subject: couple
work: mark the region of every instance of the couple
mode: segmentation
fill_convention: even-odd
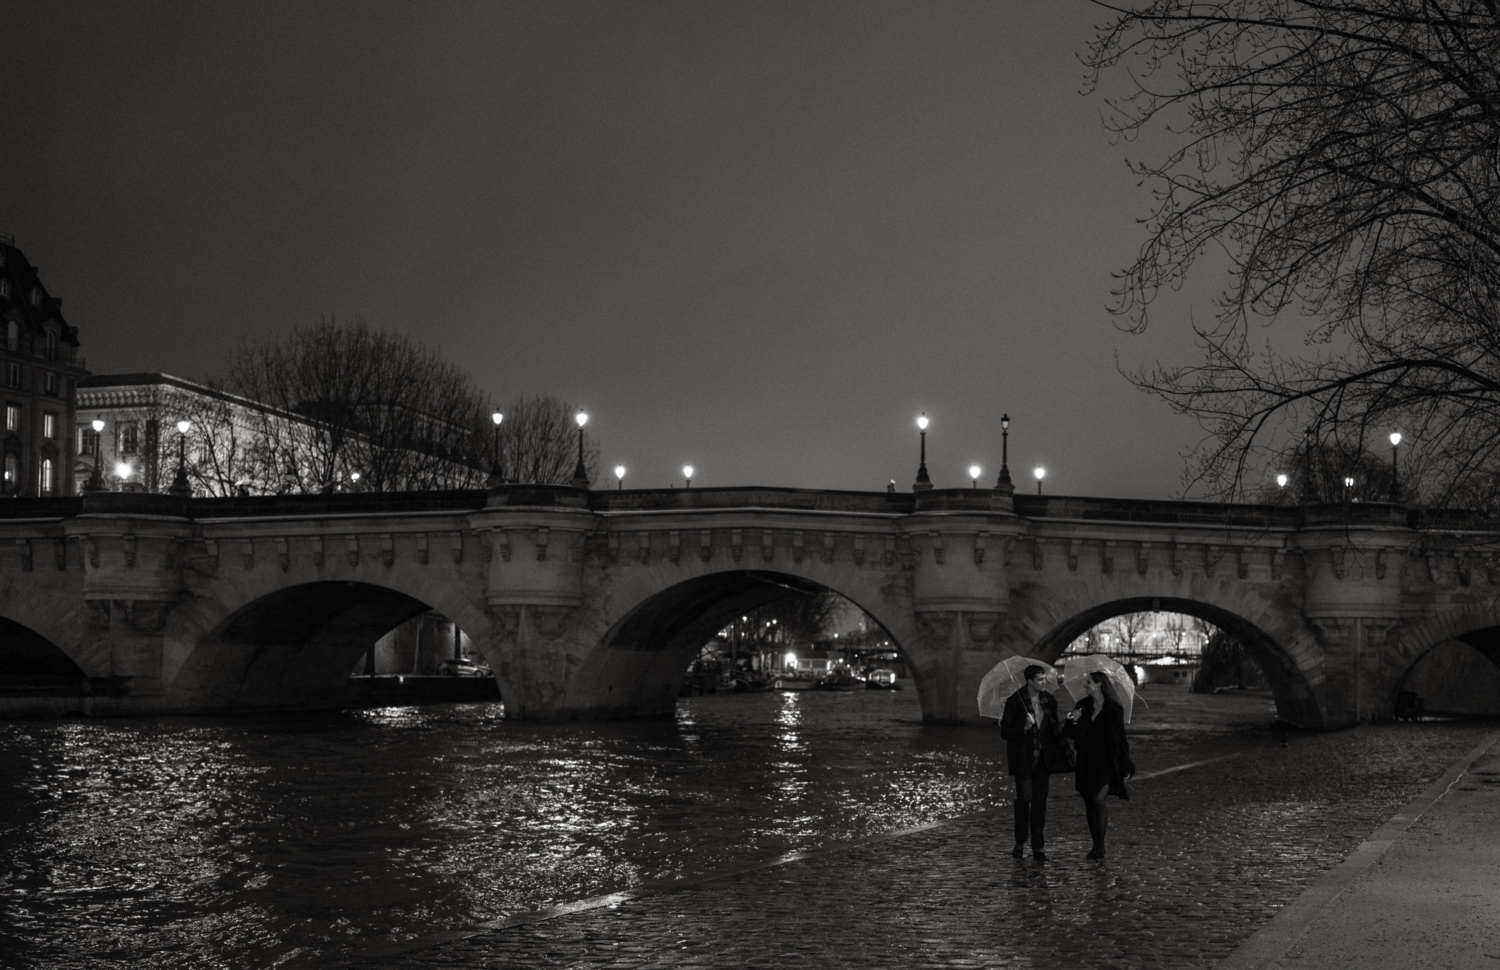
[[[1047,668],[1034,664],[1024,670],[1025,685],[1007,698],[999,725],[1001,736],[1007,741],[1008,772],[1016,779],[1014,858],[1022,858],[1029,831],[1033,858],[1045,862],[1044,833],[1050,774],[1076,771],[1075,788],[1083,798],[1093,847],[1087,858],[1103,860],[1108,816],[1106,795],[1129,799],[1124,781],[1135,773],[1125,735],[1123,707],[1107,674],[1092,670],[1086,678],[1087,696],[1060,723],[1055,699],[1049,689]],[[1071,739],[1076,746],[1076,760],[1063,739]]]

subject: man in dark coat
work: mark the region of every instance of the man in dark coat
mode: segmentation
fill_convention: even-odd
[[[1008,742],[1007,757],[1008,773],[1015,778],[1015,845],[1012,856],[1022,858],[1029,833],[1034,860],[1046,860],[1044,832],[1050,773],[1070,770],[1055,699],[1048,689],[1046,668],[1033,664],[1024,670],[1026,685],[1007,698],[999,724],[1001,736]]]

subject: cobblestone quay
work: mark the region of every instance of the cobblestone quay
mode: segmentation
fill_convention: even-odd
[[[1109,862],[1087,863],[1083,812],[1064,777],[1054,785],[1048,863],[1011,860],[1003,746],[994,730],[923,725],[914,691],[740,695],[684,699],[674,720],[568,725],[507,722],[493,704],[260,717],[11,722],[0,725],[0,965],[9,970],[310,967],[314,968],[786,966],[1209,967],[1478,741],[1493,724],[1379,724],[1327,735],[1277,731],[1269,696],[1196,697],[1179,688],[1148,687],[1131,734],[1141,776],[1112,816]],[[542,919],[582,900],[591,908]]]
[[[1007,808],[917,832],[719,878],[687,877],[691,884],[568,915],[550,916],[434,945],[404,953],[375,951],[352,964],[361,968],[768,967],[1205,968],[1220,960],[1494,727],[1467,723],[1377,724],[1333,734],[1299,734],[1275,728],[1268,700],[1239,697],[1203,698],[1158,690],[1133,727],[1133,746],[1141,777],[1132,800],[1113,813],[1109,861],[1089,863],[1083,813],[1070,784],[1054,786],[1049,862],[1011,860]],[[1005,801],[996,777],[990,801]]]

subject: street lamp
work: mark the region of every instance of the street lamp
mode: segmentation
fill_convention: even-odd
[[[930,422],[925,412],[922,412],[916,421],[920,436],[920,450],[919,467],[914,485],[914,491],[927,490],[933,488],[925,462],[925,434]]]
[[[491,487],[504,484],[503,469],[501,465],[500,450],[500,432],[504,414],[497,408],[491,415],[493,426],[492,467],[491,476]]]
[[[626,467],[622,464],[615,467],[614,472],[617,478],[618,484],[618,490],[623,490],[623,480],[626,474]]]
[[[1034,470],[1034,475],[1036,479],[1037,487],[1037,494],[1042,495],[1042,482],[1046,474],[1045,469],[1041,466],[1037,466]]]
[[[1391,501],[1395,502],[1399,501],[1398,469],[1398,447],[1402,439],[1401,432],[1393,432],[1388,436],[1392,449]]]
[[[686,488],[690,488],[694,469],[692,465],[685,465],[682,470],[686,481]]]
[[[1349,490],[1355,485],[1355,479],[1351,476],[1344,476],[1343,483],[1345,488],[1344,497],[1346,501],[1349,499]]]
[[[571,484],[575,487],[586,489],[590,484],[584,462],[584,427],[589,419],[587,413],[580,409],[575,418],[578,428],[578,461]]]
[[[1285,488],[1288,482],[1288,476],[1284,473],[1279,473],[1275,478],[1278,487]]]
[[[85,487],[86,492],[106,491],[106,486],[102,478],[102,432],[106,423],[101,419],[96,418],[91,423],[94,433],[94,446],[95,450],[93,468]]]
[[[1008,429],[1010,422],[1008,413],[1002,415],[1001,423],[1002,427],[1002,464],[997,481],[996,488],[1013,491],[1013,486],[1008,469]]]
[[[192,491],[186,476],[185,465],[185,437],[191,426],[190,422],[185,419],[177,422],[177,429],[179,433],[179,463],[177,473],[173,483],[169,489],[169,494],[184,497],[191,497]]]
[[[977,490],[977,484],[981,471],[980,465],[974,465],[970,466],[969,471],[973,484],[973,488]]]

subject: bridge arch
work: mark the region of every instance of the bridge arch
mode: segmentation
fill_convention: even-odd
[[[4,706],[4,699],[7,695],[46,693],[82,693],[87,683],[87,673],[59,645],[29,626],[0,616],[0,707]]]
[[[231,583],[215,583],[214,595],[195,601],[175,613],[164,632],[163,681],[171,710],[242,710],[338,706],[343,703],[350,670],[381,636],[412,618],[434,610],[459,624],[493,663],[498,659],[490,639],[490,623],[481,603],[474,603],[454,577],[415,570],[366,568],[340,573],[322,570],[248,571]]]
[[[595,645],[569,671],[578,696],[596,698],[597,717],[617,711],[667,715],[673,710],[685,670],[702,646],[736,617],[782,599],[804,593],[831,592],[854,604],[882,627],[917,679],[923,668],[913,653],[919,637],[908,615],[888,603],[877,584],[770,568],[705,568],[663,585],[626,581],[609,596],[611,606],[600,619]]]
[[[1231,608],[1193,598],[1136,596],[1105,601],[1084,607],[1050,628],[1035,643],[1036,658],[1054,664],[1072,642],[1095,625],[1117,616],[1140,612],[1173,612],[1200,617],[1239,640],[1266,675],[1272,689],[1280,719],[1304,727],[1321,727],[1325,718],[1313,685],[1320,679],[1320,671],[1303,667],[1314,653],[1297,647],[1311,645],[1312,635],[1303,626],[1291,624],[1269,612],[1250,618]]]
[[[1414,689],[1410,682],[1419,665],[1441,647],[1453,641],[1467,646],[1500,669],[1500,604],[1487,601],[1449,607],[1439,614],[1401,630],[1393,639],[1389,655],[1393,661],[1389,686],[1388,709],[1394,709],[1399,691]],[[1470,700],[1475,699],[1470,684]],[[1432,710],[1430,696],[1427,709]]]

